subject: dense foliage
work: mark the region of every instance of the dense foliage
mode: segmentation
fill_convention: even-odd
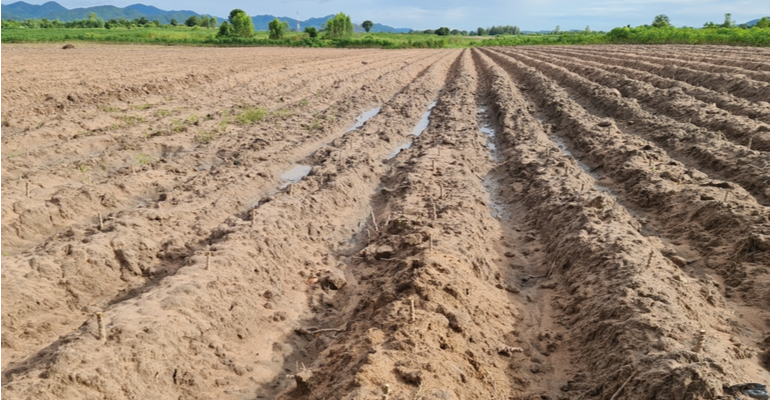
[[[324,28],[327,38],[332,39],[348,38],[353,35],[353,25],[349,16],[341,12],[340,12],[326,22]]]
[[[760,46],[770,46],[770,19],[763,17],[754,27],[736,26],[729,13],[722,24],[708,23],[702,28],[673,27],[665,14],[656,16],[651,25],[618,27],[608,32],[594,32],[587,26],[585,30],[564,32],[558,28],[550,33],[522,34],[517,26],[494,26],[467,32],[446,27],[407,34],[389,33],[355,33],[349,16],[341,12],[325,23],[322,36],[314,27],[307,27],[303,33],[291,32],[287,24],[277,19],[270,23],[270,32],[255,32],[252,20],[244,10],[236,9],[230,13],[228,21],[223,21],[216,33],[209,29],[217,27],[217,19],[211,16],[191,17],[182,24],[161,24],[157,21],[150,21],[143,17],[134,20],[114,19],[105,22],[94,13],[81,20],[63,22],[44,19],[30,19],[22,21],[2,20],[2,43],[25,42],[53,42],[76,41],[151,43],[232,46],[291,46],[326,47],[428,48],[568,44],[636,43],[645,44],[718,44]],[[469,36],[490,36],[485,41]]]

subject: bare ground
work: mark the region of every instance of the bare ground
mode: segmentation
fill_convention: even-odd
[[[7,399],[105,398],[248,399],[401,399],[727,399],[726,385],[768,381],[770,230],[768,153],[767,54],[724,47],[659,46],[557,47],[458,50],[200,49],[172,47],[82,45],[66,52],[53,45],[4,45],[2,112],[2,391]]]

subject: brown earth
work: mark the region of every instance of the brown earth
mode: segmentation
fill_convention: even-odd
[[[610,46],[499,48],[464,50],[203,49],[179,47],[81,45],[66,51],[55,45],[2,45],[2,392],[6,399],[262,399],[732,399],[725,387],[747,382],[770,383],[770,173],[767,69],[770,53],[715,46]]]

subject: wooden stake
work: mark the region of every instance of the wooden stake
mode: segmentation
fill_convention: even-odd
[[[206,254],[206,268],[204,269],[208,270],[210,269],[211,251],[207,251]]]
[[[748,144],[747,146],[749,150],[751,150],[753,138],[749,138]]]
[[[654,253],[654,250],[651,250],[648,259],[646,268],[647,267],[648,269],[651,265],[651,261]]]
[[[251,224],[252,228],[255,224],[256,216],[256,208],[252,208],[251,211]]]
[[[723,202],[727,202],[728,197],[729,193],[729,191],[726,191],[725,194],[723,201]]]
[[[615,400],[619,394],[620,394],[623,389],[632,379],[635,376],[637,372],[636,370],[632,372],[632,373],[623,383],[610,399],[611,400]]]
[[[102,342],[106,341],[106,330],[103,319],[103,312],[96,312],[95,315],[97,320],[99,335],[98,339]]]
[[[101,230],[102,232],[104,228],[103,224],[103,220],[102,215],[99,211],[98,215],[99,227],[100,232]]]
[[[373,210],[374,209],[370,207],[370,211],[372,216],[372,222],[374,226],[374,228],[378,235],[379,235],[379,231],[378,226],[376,220],[375,214]]]
[[[439,185],[440,192],[439,199],[443,198],[444,194],[443,187],[440,183],[439,183],[438,187]]]
[[[25,183],[25,189],[26,197],[29,198],[30,198],[29,183],[28,179]]]
[[[415,314],[414,299],[412,298],[410,298],[410,323],[414,323],[415,321]]]
[[[705,340],[705,337],[706,331],[702,329],[698,331],[698,334],[695,349],[694,347],[694,352],[701,352],[703,349],[703,344]]]
[[[583,182],[581,185],[581,192],[584,191],[584,187],[585,185]]]
[[[382,400],[388,400],[389,396],[389,388],[390,388],[389,384],[385,384],[383,387],[383,391]]]
[[[432,160],[432,170],[434,174],[436,171],[436,160]]]

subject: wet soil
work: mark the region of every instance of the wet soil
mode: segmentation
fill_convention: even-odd
[[[58,45],[2,45],[2,391],[6,399],[590,399],[732,399],[724,387],[747,382],[770,383],[770,236],[767,80],[770,53],[718,46],[608,46],[500,48],[457,50],[210,49],[85,45],[63,53]]]

